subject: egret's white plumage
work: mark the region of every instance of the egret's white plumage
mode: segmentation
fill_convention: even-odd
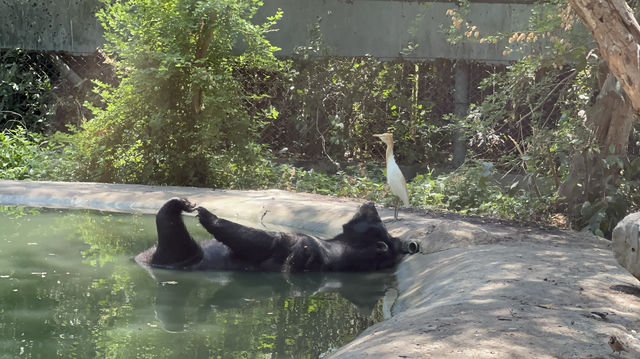
[[[380,138],[386,145],[386,158],[387,180],[390,187],[391,191],[405,206],[409,206],[409,196],[405,179],[399,167],[395,161],[393,153],[393,137],[391,133],[386,133],[382,134],[377,134],[373,136]],[[398,220],[398,213],[399,205],[397,199],[396,201],[394,219]]]

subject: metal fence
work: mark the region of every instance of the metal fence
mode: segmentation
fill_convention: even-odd
[[[12,127],[18,124],[36,131],[48,131],[65,130],[67,125],[77,125],[91,116],[84,104],[91,96],[92,80],[110,82],[114,81],[113,67],[105,62],[103,56],[97,52],[90,56],[75,56],[64,53],[16,50],[5,50],[0,53],[0,102],[0,129]]]
[[[448,127],[447,115],[454,112],[454,61],[444,59],[428,62],[391,62],[380,63],[370,59],[351,59],[293,63],[298,74],[297,80],[286,89],[272,92],[271,102],[261,106],[271,105],[278,110],[280,116],[263,128],[260,139],[275,152],[284,156],[314,160],[323,159],[333,162],[364,161],[374,158],[383,158],[384,147],[371,135],[391,130],[397,139],[399,161],[406,163],[418,163],[428,161],[444,162],[451,152],[452,132]],[[478,89],[479,82],[492,73],[504,71],[506,66],[472,63],[469,68],[468,91],[470,103],[480,102],[488,93]],[[355,64],[360,65],[354,75],[345,75]],[[362,63],[372,62],[366,70]]]
[[[384,147],[372,134],[392,130],[398,141],[399,160],[404,163],[418,163],[443,159],[451,153],[451,134],[447,127],[446,115],[454,112],[453,94],[454,88],[454,61],[438,60],[427,62],[411,62],[407,61],[381,62],[371,58],[335,58],[309,61],[293,61],[289,74],[271,74],[265,81],[265,74],[249,70],[239,70],[237,76],[249,94],[258,93],[267,94],[248,101],[250,112],[263,119],[264,123],[260,128],[259,139],[277,156],[290,159],[337,162],[364,161],[383,158]],[[48,131],[63,130],[68,124],[77,125],[90,118],[91,114],[84,104],[93,101],[92,80],[112,83],[116,80],[110,59],[103,53],[97,52],[89,56],[75,56],[63,53],[43,52],[28,52],[12,50],[0,53],[6,67],[12,61],[21,65],[16,70],[29,71],[40,84],[41,100],[30,114]],[[25,123],[24,109],[10,107],[25,101],[15,89],[6,88],[12,80],[5,72],[0,91],[14,93],[12,98],[5,97],[0,104],[0,127],[7,127],[16,121]],[[478,102],[487,94],[478,90],[478,83],[492,72],[503,71],[505,67],[472,62],[469,73],[468,88],[470,102]]]

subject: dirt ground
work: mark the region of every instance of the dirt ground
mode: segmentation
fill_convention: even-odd
[[[399,296],[393,308],[393,317],[369,328],[357,338],[331,355],[331,359],[362,358],[607,358],[611,357],[640,358],[640,287],[637,280],[617,264],[611,251],[610,242],[585,233],[490,223],[478,223],[477,219],[444,219],[414,214],[397,224],[389,224],[392,233],[422,240],[424,253],[408,257],[398,268]],[[607,340],[613,335],[623,342],[628,352],[613,354]]]
[[[398,297],[392,308],[393,317],[369,328],[351,342],[329,355],[331,359],[368,358],[640,358],[640,283],[615,262],[609,241],[587,234],[441,213],[402,211],[400,222],[389,222],[393,211],[382,207],[379,211],[392,235],[421,241],[421,253],[409,256],[397,267]],[[230,219],[260,224],[269,230],[283,226],[328,235],[339,232],[346,219],[351,217],[361,202],[357,201],[278,191],[215,191],[201,188],[163,187],[80,183],[0,181],[0,204],[14,204],[153,213],[170,197],[184,196]],[[613,354],[607,342],[612,334],[623,342],[627,351]]]

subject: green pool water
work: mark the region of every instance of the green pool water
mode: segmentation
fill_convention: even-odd
[[[366,327],[381,319],[381,298],[386,290],[394,285],[392,273],[344,274],[307,273],[290,275],[279,273],[187,272],[159,270],[147,271],[132,260],[134,255],[154,244],[156,238],[154,216],[81,211],[0,207],[0,358],[270,358],[319,358],[351,340]],[[184,219],[190,231],[197,240],[210,238],[193,217]]]

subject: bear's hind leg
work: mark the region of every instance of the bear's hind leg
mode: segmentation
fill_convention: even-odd
[[[274,259],[286,251],[287,243],[282,234],[278,232],[269,232],[244,226],[218,217],[203,207],[196,208],[201,225],[220,242],[228,246],[235,255],[254,262],[257,264],[268,259]]]

